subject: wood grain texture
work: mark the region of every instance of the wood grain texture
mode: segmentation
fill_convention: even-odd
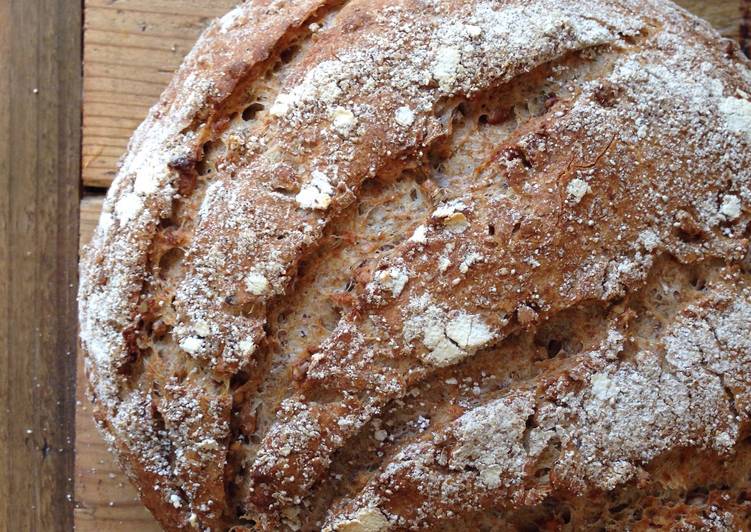
[[[211,18],[222,14],[236,4],[236,0],[218,0],[210,3],[198,0],[86,0],[85,11],[83,167],[82,176],[86,186],[107,187],[114,176],[117,160],[124,153],[128,139],[171,78],[173,72]],[[78,414],[76,420],[77,449],[76,468],[76,502],[75,519],[77,531],[156,532],[160,528],[139,502],[135,491],[115,464],[91,420],[90,407],[84,395],[85,379],[79,358],[78,381]],[[681,4],[713,23],[724,35],[736,38],[739,33],[741,0],[678,0]],[[81,203],[81,243],[87,242],[96,224],[102,204],[102,197],[88,197]]]
[[[81,5],[57,0],[13,0],[0,3],[0,227],[0,450],[0,529],[12,531],[43,531],[70,530],[73,525],[74,396],[75,376],[77,254],[80,156],[81,54]]]

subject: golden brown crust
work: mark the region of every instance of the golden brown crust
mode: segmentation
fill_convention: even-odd
[[[689,299],[690,304],[676,305],[679,313],[664,320],[658,352],[626,340],[641,325],[627,320],[630,304],[626,302],[623,314],[612,317],[610,335],[593,350],[579,355],[567,366],[532,384],[510,392],[457,418],[452,424],[401,450],[384,472],[377,474],[344,514],[332,519],[333,530],[363,513],[380,512],[387,516],[399,516],[403,524],[431,523],[470,511],[489,507],[498,509],[539,505],[548,496],[612,490],[636,476],[644,463],[668,451],[692,444],[728,456],[740,432],[739,425],[747,427],[748,413],[725,395],[747,395],[748,385],[732,386],[717,368],[733,376],[745,374],[747,340],[736,346],[737,325],[751,319],[751,302],[747,286],[736,272],[719,270],[707,283],[702,294]],[[742,297],[734,298],[738,287]]]
[[[747,297],[746,273],[734,264],[741,264],[748,251],[751,85],[750,69],[703,24],[663,1],[466,0],[461,2],[410,0],[259,2],[244,3],[208,29],[130,145],[82,268],[81,331],[99,423],[150,508],[168,529],[256,524],[261,529],[421,526],[477,510],[539,505],[547,495],[613,489],[632,478],[639,465],[680,445],[729,452],[747,415],[749,377],[740,361],[749,356],[745,309],[727,302]],[[555,421],[572,440],[588,394],[607,386],[592,375],[623,376],[622,396],[636,403],[653,399],[636,381],[655,378],[615,362],[636,343],[644,359],[661,359],[677,331],[700,329],[709,309],[730,320],[724,330],[733,349],[716,348],[718,360],[681,369],[710,383],[706,397],[682,418],[695,429],[672,439],[668,418],[659,418],[632,440],[601,442],[585,460],[571,455],[556,461],[550,481],[528,480],[515,467],[551,457],[523,447],[515,463],[497,462],[483,434],[501,431],[511,449],[530,434],[525,420],[541,414],[554,388],[581,401]],[[666,256],[683,265],[709,264],[713,293],[675,305],[657,333],[644,325],[625,341],[629,323],[644,324],[652,286],[671,277]],[[587,349],[562,362],[527,369],[547,328],[564,326],[566,312],[576,316],[569,329],[592,332]],[[384,417],[397,408],[393,423],[406,419],[405,398],[426,385],[435,422],[422,437],[423,418],[386,430]],[[491,372],[499,388],[469,393],[452,383],[460,376],[483,382]],[[372,446],[371,426],[378,446],[392,450],[376,460],[348,454],[346,446]],[[733,407],[738,419],[710,420],[702,408],[724,413]],[[586,321],[586,306],[597,305],[610,320]],[[462,488],[455,496],[434,487],[450,479]],[[657,423],[664,421],[663,446],[654,444]],[[507,359],[520,369],[501,380]],[[457,456],[447,467],[438,456],[445,451]],[[614,422],[635,423],[616,409]],[[340,287],[325,303],[318,294]]]

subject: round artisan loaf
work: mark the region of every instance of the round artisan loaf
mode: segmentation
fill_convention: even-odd
[[[131,142],[81,267],[80,331],[97,423],[148,507],[166,529],[379,531],[390,529],[474,530],[733,529],[748,527],[751,517],[751,273],[751,68],[736,46],[670,2],[659,0],[255,0],[242,4],[208,28]]]

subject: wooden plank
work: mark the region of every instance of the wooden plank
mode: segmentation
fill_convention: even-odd
[[[81,4],[56,0],[18,0],[0,3],[0,183],[0,302],[0,514],[0,529],[32,531],[71,530],[73,523],[74,400],[78,215],[81,125]]]
[[[91,406],[86,396],[86,382],[83,367],[83,359],[79,352],[77,369],[76,418],[75,505],[75,527],[77,532],[97,532],[104,530],[111,532],[158,532],[160,528],[151,515],[141,503],[136,491],[130,484],[113,459],[98,431],[91,416]],[[82,199],[80,211],[80,242],[82,247],[88,243],[96,226],[102,206],[103,196],[93,196]]]
[[[215,17],[220,16],[236,4],[238,0],[215,0],[211,3],[200,0],[85,0],[83,140],[84,144],[82,176],[85,186],[108,187],[115,174],[119,158],[125,151],[131,132],[145,117],[148,110],[156,101],[184,56],[190,49],[203,28]]]

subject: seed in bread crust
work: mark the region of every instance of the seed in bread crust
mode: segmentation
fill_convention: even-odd
[[[737,220],[741,214],[741,202],[739,197],[735,195],[725,195],[722,200],[722,203],[720,207],[720,214],[730,221]]]
[[[308,209],[321,210],[325,210],[330,206],[334,190],[329,181],[328,177],[322,172],[315,170],[312,173],[312,178],[310,182],[304,185],[295,198],[300,207]]]
[[[402,126],[407,127],[411,126],[414,122],[415,118],[414,112],[407,106],[403,106],[396,110],[395,119],[398,124]]]
[[[252,271],[246,276],[245,283],[246,290],[251,294],[258,296],[268,293],[270,286],[268,279],[261,273],[256,271]]]

